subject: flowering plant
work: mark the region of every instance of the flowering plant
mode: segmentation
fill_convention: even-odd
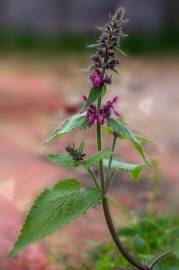
[[[147,166],[152,166],[144,151],[140,138],[127,127],[122,116],[115,107],[118,100],[117,96],[103,104],[102,102],[105,95],[108,90],[108,85],[112,83],[112,72],[118,72],[116,68],[119,64],[117,56],[117,51],[121,52],[120,45],[120,40],[124,35],[123,30],[123,26],[126,21],[124,9],[119,7],[114,15],[109,15],[109,22],[102,28],[100,28],[101,34],[97,43],[90,46],[96,48],[96,52],[91,57],[91,64],[89,68],[90,73],[89,76],[92,86],[88,96],[83,96],[84,106],[82,110],[77,114],[65,120],[52,134],[44,143],[48,143],[73,130],[79,128],[84,129],[96,124],[97,153],[87,157],[84,151],[84,141],[77,147],[73,145],[66,147],[65,153],[54,153],[48,155],[49,160],[56,164],[69,168],[73,168],[81,166],[88,172],[95,186],[84,188],[80,188],[80,182],[76,179],[67,179],[61,180],[51,187],[43,191],[37,198],[31,208],[26,218],[18,238],[9,254],[11,257],[30,244],[55,231],[61,228],[85,212],[89,208],[95,208],[101,204],[104,212],[105,219],[113,240],[118,250],[131,265],[133,268],[141,270],[152,270],[157,263],[165,256],[169,254],[168,252],[161,255],[152,261],[150,265],[146,265],[139,261],[130,254],[121,241],[117,233],[110,213],[107,196],[112,177],[112,169],[117,170],[126,170],[136,182],[139,178],[142,170]],[[123,161],[118,158],[115,153],[115,147],[118,140],[125,139],[130,141],[144,160],[140,163],[134,164]],[[102,130],[108,133],[113,139],[111,151],[104,149],[102,145]],[[99,177],[94,173],[94,166],[98,163]]]

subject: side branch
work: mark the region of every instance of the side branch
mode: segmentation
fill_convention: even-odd
[[[172,251],[173,250],[170,250],[164,253],[159,256],[151,263],[150,268],[152,270],[156,264],[160,262],[161,260],[170,255],[171,255]]]
[[[93,171],[89,168],[87,170],[93,181],[98,190],[100,191],[100,186],[98,184],[97,179]]]
[[[114,152],[116,143],[117,137],[118,136],[114,135],[112,147],[111,151],[112,149],[112,154],[111,154],[108,166],[108,173],[106,183],[106,190],[108,190],[111,178],[111,168],[113,157]]]

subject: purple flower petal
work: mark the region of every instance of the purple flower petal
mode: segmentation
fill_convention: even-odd
[[[114,96],[116,97],[113,97],[112,103],[116,103],[118,100],[118,96]]]
[[[98,87],[102,85],[104,81],[104,77],[101,73],[99,69],[97,69],[90,75],[90,79],[93,85],[93,86]]]

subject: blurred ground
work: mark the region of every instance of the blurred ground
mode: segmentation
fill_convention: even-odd
[[[63,119],[80,108],[82,94],[87,93],[89,87],[89,83],[81,69],[86,67],[88,60],[84,57],[61,58],[55,57],[41,59],[13,56],[1,57],[0,78],[0,146],[1,150],[0,161],[0,196],[6,197],[8,203],[13,205],[15,211],[24,213],[32,199],[43,187],[52,183],[56,180],[73,175],[73,173],[49,164],[44,158],[45,153],[55,150],[63,150],[67,144],[80,141],[80,133],[86,140],[86,152],[90,154],[95,148],[95,142],[93,136],[94,130],[92,128],[86,132],[77,131],[63,137],[49,146],[42,146],[41,143],[58,124]],[[162,195],[158,207],[172,208],[177,205],[179,173],[179,82],[178,74],[179,62],[177,57],[165,57],[160,58],[152,57],[144,58],[126,58],[121,60],[121,76],[114,75],[114,83],[109,92],[109,96],[120,95],[119,110],[125,114],[128,125],[134,130],[150,137],[154,142],[146,146],[149,156],[157,156],[160,161],[160,168]],[[78,257],[84,249],[88,240],[100,240],[108,235],[100,209],[94,211],[90,210],[87,214],[56,234],[46,239],[44,247],[49,250],[52,242],[56,249],[61,252],[65,250],[69,253]],[[129,179],[121,175],[121,181],[116,177],[113,184],[112,192],[121,203],[130,208],[137,206],[146,206],[150,184],[148,177],[144,174],[142,184],[130,184]],[[121,143],[117,150],[123,158],[131,161],[139,158],[127,143]],[[79,168],[74,174],[82,179],[84,185],[89,181],[88,176]],[[11,243],[18,230],[18,226],[10,237]],[[0,234],[3,234],[3,223],[0,217]],[[105,145],[109,147],[109,140],[105,136]],[[4,208],[3,204],[0,204],[0,214]],[[8,215],[8,206],[3,215]],[[116,192],[116,184],[119,188]]]

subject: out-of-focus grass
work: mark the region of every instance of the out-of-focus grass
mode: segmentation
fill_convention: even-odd
[[[80,54],[86,51],[86,45],[89,44],[94,43],[97,37],[98,36],[92,35],[72,35],[66,34],[59,36],[47,37],[37,34],[28,31],[28,32],[19,33],[13,32],[0,32],[0,53],[16,51],[17,52],[26,52],[44,54],[66,54],[75,53]],[[122,47],[125,48],[125,51],[130,54],[143,54],[174,53],[179,52],[179,32],[177,28],[176,30],[164,32],[159,34],[149,33],[144,34],[140,35],[132,34],[122,40]]]
[[[123,47],[131,54],[152,54],[173,53],[179,53],[179,30],[174,30],[176,31],[169,32],[165,32],[158,34],[151,33],[147,33],[142,35],[131,35],[123,41]]]

